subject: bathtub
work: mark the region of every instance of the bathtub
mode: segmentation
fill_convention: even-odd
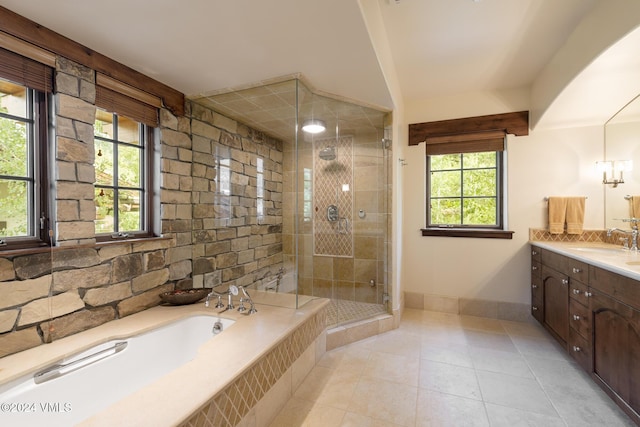
[[[126,338],[111,340],[62,360],[53,365],[21,377],[0,387],[0,425],[7,426],[68,426],[76,424],[185,364],[195,357],[200,346],[233,324],[234,320],[207,315],[195,315],[175,321],[169,324],[144,333]]]

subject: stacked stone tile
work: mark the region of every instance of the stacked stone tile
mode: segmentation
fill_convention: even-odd
[[[187,102],[184,117],[176,117],[164,108],[160,112],[160,159],[158,183],[160,205],[159,219],[162,238],[95,245],[94,161],[95,74],[92,70],[59,57],[56,70],[54,207],[56,213],[51,224],[58,246],[45,252],[0,254],[0,357],[64,337],[160,304],[159,294],[170,289],[234,284],[247,285],[273,275],[282,264],[282,143],[201,106]],[[219,168],[221,158],[228,164],[229,192],[222,195]]]

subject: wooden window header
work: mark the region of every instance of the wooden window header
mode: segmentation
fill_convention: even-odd
[[[176,115],[184,116],[185,100],[184,94],[112,59],[94,51],[22,16],[10,10],[0,6],[0,30],[14,38],[27,43],[33,45],[42,52],[48,51],[90,68],[97,72],[137,89],[160,98],[164,106],[170,110]]]
[[[517,136],[529,135],[529,111],[518,112],[490,115],[430,122],[418,123],[409,125],[409,145],[415,145],[427,141],[428,138],[439,137],[448,137],[471,133],[480,133],[490,131],[500,131],[506,134],[513,134]]]

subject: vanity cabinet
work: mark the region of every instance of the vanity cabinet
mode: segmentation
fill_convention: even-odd
[[[592,318],[593,338],[593,377],[612,398],[638,422],[640,410],[640,283],[632,279],[595,267],[591,267],[590,309]]]
[[[532,295],[532,314],[566,349],[579,365],[583,367],[610,397],[640,426],[640,281],[586,263],[536,246],[532,246],[531,271]]]
[[[577,316],[584,316],[587,307],[580,307],[579,294],[572,294],[577,299],[572,306],[570,299],[571,292],[581,291],[587,288],[585,284],[588,279],[588,264],[533,246],[531,251],[532,315],[546,327],[563,346],[578,347],[584,347],[575,345],[575,339],[571,339],[570,330],[572,326],[579,328],[579,323],[572,324],[570,320]],[[576,335],[581,335],[576,328]]]

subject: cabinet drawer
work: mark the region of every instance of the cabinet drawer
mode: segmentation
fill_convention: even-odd
[[[591,346],[588,340],[583,337],[574,329],[570,327],[569,334],[569,339],[567,345],[569,353],[583,369],[590,373],[592,372],[592,357]]]
[[[531,266],[531,272],[532,278],[535,277],[539,278],[541,275],[541,271],[542,267],[540,262],[534,261],[532,259]]]
[[[569,257],[548,251],[543,251],[541,254],[541,260],[542,264],[550,267],[572,278],[588,284],[589,274],[588,264]]]
[[[539,277],[532,277],[531,280],[531,299],[532,303],[535,301],[541,303],[543,302],[543,294],[542,279]]]
[[[569,290],[569,296],[573,299],[586,306],[588,306],[589,302],[588,297],[589,293],[588,292],[588,286],[580,282],[575,280],[571,280]]]
[[[590,273],[591,277],[590,286],[594,289],[600,291],[623,303],[628,305],[636,309],[640,309],[640,286],[639,282],[635,280],[595,266],[590,266]]]
[[[569,317],[570,315],[570,327],[579,333],[583,338],[587,339],[591,336],[591,331],[589,313],[589,309],[585,306],[581,304],[575,299],[571,299],[570,302]]]
[[[544,324],[544,305],[542,301],[532,301],[531,312],[532,316],[538,321],[543,324]]]
[[[532,261],[541,262],[541,253],[542,249],[538,247],[534,246],[532,246],[531,251],[531,259]]]

